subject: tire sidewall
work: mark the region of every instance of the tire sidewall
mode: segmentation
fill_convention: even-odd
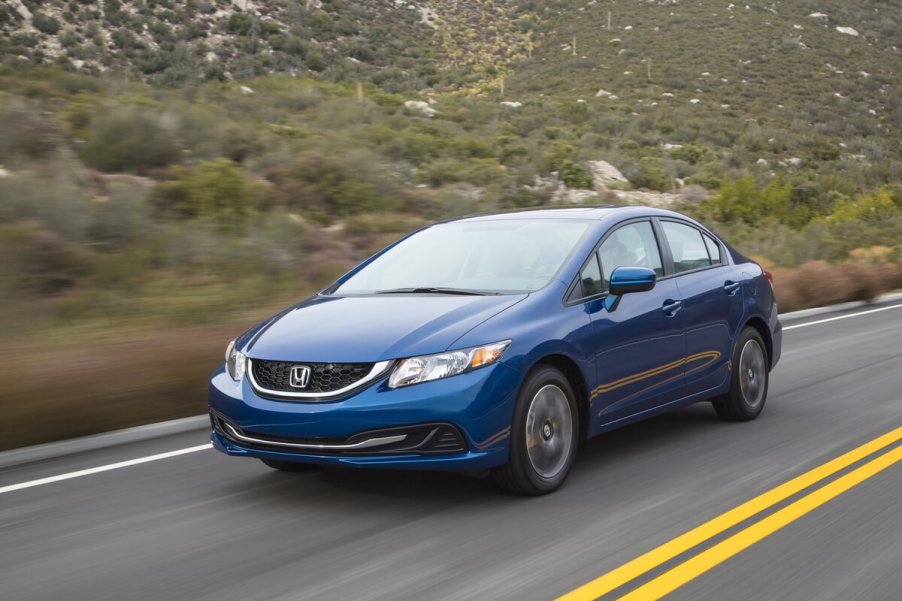
[[[510,460],[511,466],[518,479],[535,490],[535,494],[541,494],[555,490],[560,487],[568,475],[575,457],[579,438],[579,415],[572,386],[564,374],[555,368],[548,366],[541,366],[528,375],[519,393],[512,421]],[[551,478],[545,478],[536,472],[529,459],[526,446],[526,426],[527,414],[534,396],[545,385],[555,385],[563,391],[569,405],[571,417],[571,438],[569,455],[565,464],[558,474]]]
[[[748,326],[739,336],[734,346],[732,363],[733,365],[730,395],[730,402],[742,418],[750,420],[758,416],[762,411],[766,403],[769,386],[769,358],[766,346],[757,330]],[[740,378],[740,360],[742,350],[750,340],[754,340],[759,346],[764,358],[766,368],[763,375],[764,379],[764,388],[762,400],[758,406],[753,408],[747,402],[742,392]]]

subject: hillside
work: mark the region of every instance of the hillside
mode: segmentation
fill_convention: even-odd
[[[10,65],[57,65],[66,69],[95,74],[119,72],[157,84],[183,85],[212,80],[248,79],[265,74],[313,75],[330,80],[372,81],[387,90],[417,90],[445,83],[438,69],[443,66],[464,80],[473,80],[511,62],[528,56],[539,35],[528,27],[520,32],[522,24],[536,25],[536,16],[520,20],[526,13],[516,2],[425,0],[193,0],[184,3],[170,0],[82,0],[38,2],[30,0],[0,0],[0,61]]]
[[[507,83],[507,98],[556,106],[553,115],[565,114],[561,103],[569,103],[577,117],[551,124],[574,129],[573,135],[591,139],[590,147],[622,161],[637,153],[669,161],[687,153],[676,145],[691,145],[702,152],[713,151],[723,159],[690,175],[678,162],[675,169],[705,185],[715,184],[724,165],[736,176],[743,171],[844,173],[861,185],[898,182],[902,171],[902,8],[896,2],[810,0],[788,3],[754,2],[736,4],[706,0],[592,0],[588,2],[562,2],[549,24],[550,32],[532,60],[521,63]]]
[[[330,78],[377,78],[388,86],[428,85],[429,62],[422,59],[430,53],[432,29],[425,25],[425,14],[417,5],[387,0],[369,0],[365,2],[249,0],[215,1],[192,0],[187,2],[129,0],[36,2],[25,0],[3,0],[0,4],[0,23],[5,39],[0,48],[0,55],[7,64],[52,64],[95,74],[116,70],[167,85],[231,78],[244,79],[271,72],[291,74],[317,73]]]
[[[390,93],[441,93],[458,90],[527,105],[521,113],[542,115],[553,137],[577,139],[583,161],[597,159],[600,150],[640,185],[670,190],[677,181],[716,187],[725,170],[735,178],[750,168],[764,174],[805,170],[840,172],[864,187],[894,182],[902,155],[902,8],[890,1],[807,0],[777,5],[771,2],[730,3],[708,0],[522,0],[505,2],[430,0],[234,0],[174,2],[167,0],[52,1],[0,0],[0,61],[11,67],[54,65],[79,73],[128,75],[155,84],[190,86],[206,81],[247,80],[271,73],[336,82],[369,82]]]

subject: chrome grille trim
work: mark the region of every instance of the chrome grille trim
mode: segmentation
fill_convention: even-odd
[[[364,386],[385,374],[392,365],[393,361],[381,361],[374,364],[370,372],[364,377],[348,386],[328,393],[314,393],[288,392],[272,390],[260,386],[255,379],[253,373],[253,360],[248,358],[246,373],[252,386],[255,391],[270,397],[293,399],[302,399],[312,401],[325,401],[334,399]]]
[[[403,441],[407,438],[406,434],[393,435],[366,439],[353,443],[322,444],[300,443],[294,443],[250,437],[240,433],[230,424],[223,420],[222,424],[228,436],[240,441],[253,444],[308,450],[331,450],[335,451],[367,449]]]

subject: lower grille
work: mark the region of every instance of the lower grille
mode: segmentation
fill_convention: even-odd
[[[352,456],[398,454],[448,454],[465,452],[468,447],[459,429],[449,424],[426,424],[362,432],[345,438],[288,437],[263,434],[240,428],[225,419],[217,413],[211,413],[211,419],[215,431],[238,446],[260,450],[326,455],[341,455]]]

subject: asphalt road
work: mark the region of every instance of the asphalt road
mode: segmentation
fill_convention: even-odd
[[[255,461],[229,458],[208,450],[0,494],[0,598],[4,600],[248,600],[551,599],[564,594],[748,500],[902,425],[902,310],[898,308],[786,331],[783,359],[773,375],[767,408],[756,422],[735,425],[719,421],[707,403],[607,434],[584,445],[567,485],[553,495],[532,500],[508,496],[485,481],[456,475],[347,471],[301,474],[278,474]],[[681,586],[669,598],[685,600],[902,599],[902,463],[896,463]],[[0,487],[205,443],[205,433],[196,432],[6,469],[0,472]],[[649,572],[612,596],[630,591],[692,555],[693,551]],[[751,521],[705,543],[708,548]],[[830,314],[788,324],[797,325],[834,317]]]

